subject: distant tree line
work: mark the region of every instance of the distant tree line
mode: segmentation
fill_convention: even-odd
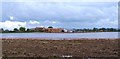
[[[9,33],[22,32],[26,32],[26,28],[25,27],[21,27],[18,29],[19,28],[15,28],[12,30],[7,30],[9,29],[4,30],[3,27],[0,31],[1,32],[5,33]]]
[[[36,29],[31,29],[23,27],[18,28],[20,29],[16,28],[12,29],[14,30],[7,30],[9,29],[5,30],[2,28],[0,29],[0,33],[23,33],[27,32],[25,33],[32,32],[44,32],[42,30],[40,31],[34,30]],[[54,28],[51,26],[47,27],[50,28]]]
[[[85,32],[120,32],[120,29],[110,28],[95,28],[91,29],[87,28],[89,29],[85,28],[83,29],[72,29],[71,31],[76,33]],[[19,27],[21,28],[15,28],[12,30],[4,30],[2,27],[0,30],[1,33],[24,33],[27,32],[25,33],[32,32],[44,32],[41,30],[42,31],[38,31],[36,30],[23,27]],[[47,27],[50,28],[54,28],[51,26]],[[63,30],[62,32],[64,32]]]
[[[97,28],[89,29],[83,28],[85,29],[74,29],[74,32],[120,32],[120,29],[110,28]]]

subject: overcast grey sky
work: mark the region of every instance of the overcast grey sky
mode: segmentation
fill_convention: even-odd
[[[79,0],[71,1],[69,0],[69,2],[64,2],[64,0],[62,0],[62,2],[57,1],[47,2],[40,2],[31,0],[31,2],[25,1],[18,2],[21,0],[17,0],[17,2],[13,1],[15,2],[5,2],[6,0],[3,2],[2,3],[2,20],[0,20],[0,26],[1,24],[0,28],[10,29],[17,28],[21,26],[24,26],[29,28],[34,27],[42,26],[46,27],[49,26],[65,28],[85,28],[102,27],[110,27],[117,28],[118,26],[118,2],[116,2],[117,0],[114,2],[105,2],[108,1],[108,0],[100,2],[95,2],[95,0],[91,0],[91,2],[75,2]]]

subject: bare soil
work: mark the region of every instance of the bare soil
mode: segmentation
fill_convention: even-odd
[[[89,39],[85,38],[68,40],[67,39],[61,40],[54,40],[44,39],[40,39],[24,38],[2,38],[2,51],[3,57],[119,57],[119,44],[120,40],[118,39]]]

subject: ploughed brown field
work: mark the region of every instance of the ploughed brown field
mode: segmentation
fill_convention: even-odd
[[[38,39],[28,38],[13,38],[15,39],[9,38],[2,38],[3,42],[2,40],[2,49],[3,57],[118,57],[119,55],[118,56],[119,48],[119,42],[118,40],[120,39],[89,39],[85,38],[77,39],[73,39],[67,40],[69,39],[57,40],[42,39],[36,38]]]

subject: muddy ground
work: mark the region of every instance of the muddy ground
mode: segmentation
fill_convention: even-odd
[[[25,38],[2,38],[2,51],[3,57],[119,57],[119,42],[120,40],[118,39],[89,39],[85,38],[81,39],[74,39],[66,40],[68,39],[61,40],[57,40],[41,39]]]

